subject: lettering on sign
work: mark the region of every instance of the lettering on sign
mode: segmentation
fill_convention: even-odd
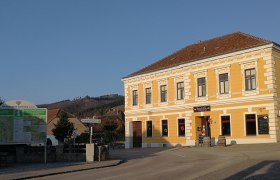
[[[81,119],[81,122],[84,123],[93,124],[97,124],[101,123],[101,119]]]
[[[195,107],[193,108],[194,112],[200,112],[211,111],[211,107],[209,106],[198,106],[200,107]]]

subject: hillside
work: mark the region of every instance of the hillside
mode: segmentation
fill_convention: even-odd
[[[98,97],[94,97],[86,96],[82,98],[76,98],[72,100],[65,100],[49,104],[45,104],[37,105],[38,107],[51,109],[56,108],[60,108],[70,113],[75,115],[80,118],[91,117],[94,115],[101,115],[106,112],[113,107],[121,105],[124,105],[124,97],[120,95],[114,94],[112,95],[106,95]]]

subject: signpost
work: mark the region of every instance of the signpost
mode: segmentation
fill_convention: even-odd
[[[94,127],[91,125],[96,124],[100,124],[101,123],[101,119],[96,119],[93,117],[92,119],[86,118],[88,119],[81,119],[81,122],[87,124],[89,124],[90,128],[90,144],[92,144],[92,137],[93,131],[92,127]]]

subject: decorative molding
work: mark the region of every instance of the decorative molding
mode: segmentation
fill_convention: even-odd
[[[130,90],[131,92],[135,90],[138,90],[139,84],[133,84],[135,85],[130,85]]]
[[[132,110],[128,110],[126,111],[127,115],[132,114],[145,113],[149,111],[150,112],[158,112],[165,111],[178,110],[183,109],[184,111],[189,108],[191,109],[192,108],[196,106],[210,105],[211,106],[224,105],[224,106],[228,104],[229,105],[237,103],[251,102],[254,101],[264,101],[269,100],[274,101],[274,98],[272,94],[267,94],[269,95],[261,95],[249,97],[236,98],[228,99],[223,99],[211,101],[202,102],[188,103],[177,105],[168,106],[160,107],[154,107],[145,109],[137,110],[138,111]],[[249,106],[245,106],[246,109]],[[213,110],[216,108],[210,108]],[[218,109],[221,110],[223,110],[223,108]],[[258,106],[256,105],[255,105],[256,107]],[[235,108],[237,107],[232,107]]]
[[[144,89],[147,88],[152,87],[152,81],[147,81],[149,82],[144,82],[143,85]]]
[[[203,71],[198,71],[194,72],[194,77],[197,78],[207,77],[207,70],[201,70]]]
[[[163,85],[167,85],[167,78],[163,79],[158,79],[157,82],[158,80],[158,84],[159,86]]]

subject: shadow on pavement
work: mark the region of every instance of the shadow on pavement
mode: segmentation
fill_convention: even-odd
[[[166,132],[164,133],[167,133],[163,135],[164,132],[161,132],[149,126],[148,126],[144,128],[142,126],[142,125],[141,121],[135,121],[140,123],[138,128],[133,128],[133,136],[129,137],[126,137],[131,140],[134,148],[128,149],[110,149],[110,159],[117,160],[123,160],[123,162],[125,162],[129,160],[143,158],[149,157],[156,156],[156,153],[170,149],[174,148],[171,143],[167,140],[168,132],[168,127],[165,127]],[[154,140],[150,138],[152,133],[152,137],[157,139],[157,142],[154,144],[158,144],[158,147],[154,147],[150,146],[155,142],[153,142]],[[153,129],[153,131],[152,132],[148,132],[145,128],[148,129]],[[145,144],[149,144],[151,145],[147,147],[143,146],[143,143]],[[179,147],[181,146],[179,142],[178,143],[175,147]],[[143,131],[142,128],[145,129]],[[142,146],[145,147],[143,149]],[[164,127],[161,128],[164,129]]]
[[[259,163],[244,170],[227,178],[226,179],[226,180],[241,179],[279,179],[280,175],[280,161],[267,160]],[[260,170],[261,172],[256,172]],[[263,171],[264,171],[266,172],[264,174]],[[261,170],[262,168],[263,170]],[[266,169],[268,170],[265,170]]]
[[[169,148],[165,147],[167,148],[142,148],[124,149],[114,150],[110,150],[110,159],[123,160],[125,162],[129,160],[143,158],[149,157],[156,156],[156,152],[157,153],[171,149],[173,148]]]

